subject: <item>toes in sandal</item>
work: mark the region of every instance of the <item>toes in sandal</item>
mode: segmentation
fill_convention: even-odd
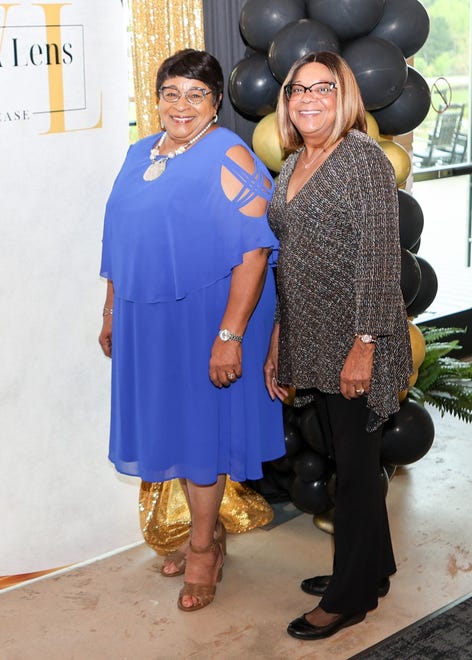
[[[193,583],[185,581],[182,589],[179,594],[178,603],[179,609],[189,612],[204,608],[214,600],[216,589],[216,583],[222,580],[223,552],[221,545],[214,540],[209,546],[202,548],[194,547],[190,541],[190,549],[192,554],[199,555],[212,553],[215,556],[216,562],[213,567],[208,567],[208,573],[212,572],[211,582],[207,583]],[[183,599],[187,596],[191,597],[193,602],[188,606],[183,603]],[[189,561],[195,561],[192,557]]]
[[[165,559],[163,564],[160,570],[161,575],[165,577],[173,577],[181,575],[184,573],[185,569],[188,547],[188,543],[182,550],[178,550],[169,554]],[[167,570],[173,565],[175,566],[175,570]]]

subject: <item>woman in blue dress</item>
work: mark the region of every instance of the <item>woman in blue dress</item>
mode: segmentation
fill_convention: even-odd
[[[131,146],[108,199],[104,225],[101,273],[108,281],[100,343],[105,354],[113,357],[110,444],[109,456],[118,471],[153,483],[179,478],[186,495],[191,517],[191,539],[188,546],[165,563],[161,571],[164,576],[185,575],[177,606],[186,611],[198,610],[212,602],[223,564],[222,532],[218,527],[218,513],[228,474],[235,482],[262,477],[261,463],[284,454],[281,402],[272,402],[263,383],[263,365],[275,307],[275,284],[269,267],[278,244],[267,223],[266,208],[274,186],[267,169],[236,134],[215,125],[217,110],[222,98],[223,76],[219,63],[208,52],[185,49],[164,61],[157,74],[156,84],[162,133],[142,139]]]

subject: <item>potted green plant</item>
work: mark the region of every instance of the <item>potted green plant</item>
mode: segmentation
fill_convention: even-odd
[[[466,328],[441,328],[429,326],[418,326],[424,336],[426,351],[425,358],[418,371],[418,378],[414,386],[409,390],[408,397],[423,405],[427,403],[439,409],[442,416],[447,412],[466,422],[472,422],[472,362],[455,358],[449,355],[452,351],[461,349],[458,339],[446,339],[466,332]]]

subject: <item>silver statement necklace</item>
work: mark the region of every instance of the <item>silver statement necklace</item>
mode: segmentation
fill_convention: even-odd
[[[158,159],[160,155],[160,149],[168,133],[164,132],[157,144],[156,144],[151,148],[149,157],[152,163],[147,168],[143,175],[143,179],[146,181],[153,181],[162,175],[166,168],[168,160],[171,160],[185,152],[188,148],[205,134],[213,124],[217,121],[216,115],[207,125],[204,129],[188,142]]]

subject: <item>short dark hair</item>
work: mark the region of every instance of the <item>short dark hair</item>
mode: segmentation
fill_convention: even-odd
[[[159,96],[159,90],[166,80],[173,77],[181,77],[192,79],[200,80],[206,84],[210,89],[212,93],[215,105],[219,103],[224,87],[224,78],[221,66],[216,58],[207,52],[193,49],[184,49],[178,51],[174,54],[163,61],[158,69],[156,79],[156,92]]]

